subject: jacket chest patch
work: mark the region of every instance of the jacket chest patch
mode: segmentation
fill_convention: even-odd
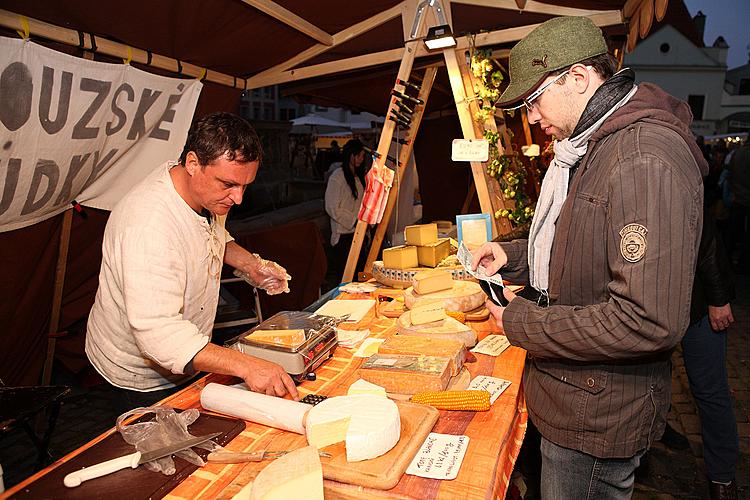
[[[619,231],[621,238],[620,250],[623,257],[626,261],[633,263],[640,261],[644,256],[647,246],[646,236],[648,231],[643,225],[637,224],[628,224]]]

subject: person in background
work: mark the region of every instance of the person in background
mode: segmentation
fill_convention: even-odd
[[[732,241],[727,243],[730,257],[737,243],[740,247],[740,254],[736,266],[736,272],[743,274],[750,274],[750,229],[748,222],[750,218],[750,141],[746,141],[741,147],[735,150],[730,159],[728,181],[731,194],[731,211]]]
[[[499,101],[501,107],[525,107],[530,124],[538,124],[546,135],[555,137],[555,155],[543,181],[528,240],[487,243],[474,252],[472,266],[484,265],[488,275],[501,271],[504,279],[529,284],[537,291],[536,301],[520,297],[505,289],[506,308],[487,301],[486,306],[511,343],[528,351],[523,380],[530,419],[541,434],[542,474],[542,499],[623,499],[632,496],[635,470],[644,452],[663,432],[670,400],[672,352],[688,327],[690,298],[703,217],[703,177],[709,169],[690,129],[690,106],[650,83],[634,84],[635,73],[628,69],[617,71],[600,29],[585,17],[556,17],[541,24],[510,50],[510,82]]]
[[[337,275],[342,275],[348,256],[357,222],[357,218],[365,192],[365,178],[364,163],[365,153],[363,144],[358,140],[354,139],[349,141],[343,146],[341,167],[334,169],[328,179],[325,194],[325,210],[330,218],[332,255],[332,271]]]
[[[260,140],[250,124],[238,116],[227,113],[215,113],[196,121],[191,127],[179,161],[164,163],[121,199],[112,212],[105,229],[98,291],[88,321],[85,351],[94,368],[111,384],[122,389],[124,407],[142,406],[161,399],[202,371],[238,376],[252,390],[271,395],[299,397],[294,382],[279,365],[210,343],[218,301],[221,270],[225,263],[245,273],[254,284],[272,294],[289,290],[285,268],[247,251],[238,245],[225,229],[226,216],[232,206],[241,202],[246,187],[254,181],[262,156]]]

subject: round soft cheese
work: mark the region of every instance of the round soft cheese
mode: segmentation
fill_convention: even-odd
[[[400,438],[401,423],[398,408],[393,401],[381,396],[364,394],[359,395],[331,397],[314,406],[308,413],[306,421],[306,433],[309,444],[320,447],[345,440],[347,461],[352,462],[365,460],[377,457],[386,453],[396,445]]]

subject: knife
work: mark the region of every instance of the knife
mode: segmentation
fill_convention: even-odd
[[[71,473],[65,476],[64,481],[65,486],[70,487],[75,487],[80,485],[84,481],[106,475],[128,467],[135,469],[138,465],[160,458],[197,445],[203,443],[221,435],[221,431],[180,441],[145,453],[137,452],[93,465]]]

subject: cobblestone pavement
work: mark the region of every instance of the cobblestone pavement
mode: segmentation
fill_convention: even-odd
[[[692,449],[686,452],[671,451],[658,442],[649,453],[646,466],[638,470],[634,499],[696,499],[707,498],[707,483],[704,475],[699,420],[689,389],[688,381],[679,351],[674,356],[672,411],[669,417],[670,424],[689,438]],[[736,323],[730,328],[728,346],[728,367],[740,440],[740,460],[737,473],[740,498],[750,498],[750,336],[750,279],[738,275],[737,300],[732,304]],[[62,371],[56,371],[52,383],[70,385],[74,390],[64,401],[50,445],[53,459],[57,459],[82,445],[114,425],[117,414],[113,408],[113,393],[105,384],[86,387],[73,377]],[[0,436],[0,464],[3,468],[6,489],[33,474],[36,455],[32,442],[23,430],[16,430]]]

